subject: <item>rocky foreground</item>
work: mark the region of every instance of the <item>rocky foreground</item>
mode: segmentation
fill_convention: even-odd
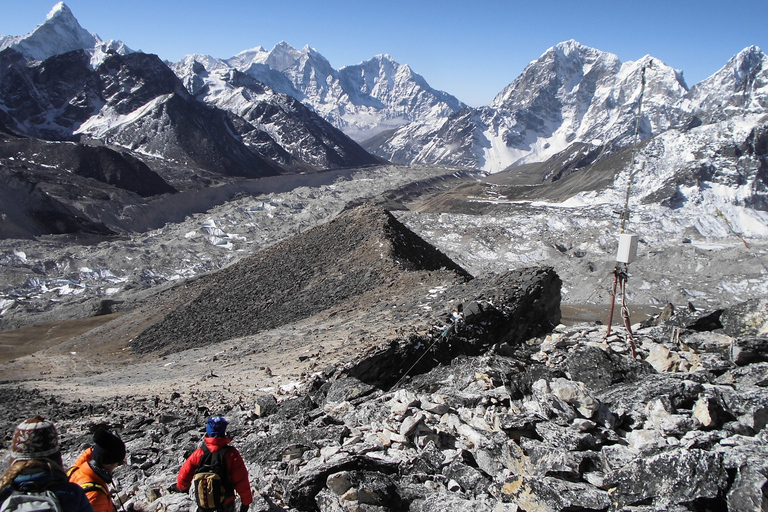
[[[264,393],[254,400],[227,399],[220,393],[179,393],[153,397],[124,396],[104,403],[68,402],[30,390],[3,388],[4,430],[9,433],[14,423],[34,413],[43,413],[57,422],[67,463],[89,442],[89,429],[100,423],[108,424],[128,443],[128,464],[117,473],[125,510],[195,510],[189,496],[167,492],[185,455],[201,441],[206,416],[224,413],[248,467],[257,499],[251,510],[390,511],[583,511],[706,510],[761,511],[768,505],[768,339],[765,332],[768,303],[758,300],[713,313],[670,311],[647,326],[633,326],[638,358],[631,358],[628,331],[614,327],[607,339],[605,325],[559,326],[545,336],[496,343],[479,355],[457,357],[420,374],[413,371],[386,387],[380,381],[368,383],[360,369],[370,367],[371,356],[357,358],[353,363],[315,373],[287,396]],[[412,345],[413,353],[470,340],[481,323],[456,321],[451,332],[435,332],[431,347]],[[491,304],[476,303],[475,311],[493,308]],[[8,436],[2,454],[7,459]]]

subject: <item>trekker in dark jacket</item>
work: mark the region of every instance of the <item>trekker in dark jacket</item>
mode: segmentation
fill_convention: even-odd
[[[54,493],[65,512],[94,512],[82,488],[76,484],[69,482],[63,467],[57,432],[54,425],[39,415],[26,420],[17,426],[13,435],[10,456],[10,464],[8,469],[0,478],[0,505],[8,498],[13,491],[36,492],[48,490]]]
[[[238,450],[233,447],[227,447],[233,440],[226,436],[227,420],[220,416],[213,416],[207,421],[204,442],[208,450],[212,453],[226,448],[225,457],[228,481],[240,497],[241,504],[239,512],[246,512],[253,501],[248,472],[244,462]],[[184,462],[177,477],[177,489],[182,492],[187,492],[191,486],[194,475],[204,454],[202,447],[195,450]],[[235,504],[235,497],[234,492],[225,498],[223,512],[234,512]]]

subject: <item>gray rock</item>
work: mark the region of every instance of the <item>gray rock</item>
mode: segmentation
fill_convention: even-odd
[[[766,482],[768,482],[765,475],[748,466],[741,466],[727,496],[728,510],[744,512],[763,512],[768,509],[768,500]]]
[[[326,485],[329,475],[341,472],[347,472],[359,475],[360,480],[354,482],[368,482],[362,475],[366,475],[376,473],[384,475],[395,473],[397,469],[396,464],[374,459],[364,455],[358,456],[341,455],[325,463],[321,462],[317,464],[304,467],[285,486],[284,497],[287,504],[300,510],[312,510],[315,505],[315,497]],[[365,499],[374,499],[378,492],[389,492],[389,485],[380,486],[374,483],[364,491]],[[379,480],[370,480],[378,482],[384,482]]]
[[[516,503],[522,510],[531,511],[566,511],[570,510],[599,511],[606,510],[614,503],[609,493],[583,482],[574,482],[548,477],[532,477],[522,476],[503,483],[499,486],[497,493],[505,503]]]
[[[703,428],[708,429],[713,429],[720,428],[727,421],[733,419],[733,415],[726,410],[726,406],[721,395],[714,390],[701,395],[694,405],[692,410],[693,418],[700,422]]]
[[[768,333],[768,300],[764,299],[753,299],[725,309],[720,316],[720,320],[724,332],[729,335],[735,338],[743,337],[764,336]]]
[[[667,397],[675,409],[690,409],[704,389],[702,385],[691,380],[681,379],[672,374],[657,374],[648,376],[637,383],[617,385],[598,394],[597,398],[602,402],[626,424],[632,428],[638,428],[647,418],[647,404],[656,397]]]
[[[317,508],[320,512],[347,512],[341,505],[337,496],[329,489],[321,489],[315,497],[315,501]]]
[[[274,396],[270,395],[262,395],[257,397],[255,401],[254,410],[255,414],[261,417],[265,417],[277,411],[278,407],[277,401]]]
[[[420,452],[417,457],[407,463],[401,465],[400,471],[404,474],[415,474],[428,475],[441,474],[441,469],[445,461],[445,455],[436,446],[434,442],[429,441]]]
[[[496,500],[486,498],[472,499],[451,493],[434,493],[423,499],[415,500],[408,510],[411,512],[444,512],[448,511],[455,512],[499,512]],[[514,508],[509,511],[514,512]]]
[[[455,460],[447,466],[443,468],[442,473],[446,478],[454,480],[460,485],[463,491],[474,495],[486,492],[492,481],[487,474],[475,467],[469,465],[461,460]]]
[[[717,500],[727,488],[728,477],[720,454],[699,450],[674,449],[646,458],[635,459],[626,466],[607,474],[604,484],[606,488],[615,489],[612,493],[613,498],[623,505],[632,505],[651,500],[655,506],[663,507],[673,504],[687,503],[696,500]]]
[[[524,450],[534,467],[534,474],[538,476],[550,476],[574,481],[580,479],[583,472],[588,464],[592,467],[597,467],[600,463],[599,457],[596,452],[586,451],[564,450],[560,447],[548,444],[535,440],[526,440],[523,444]]]
[[[587,346],[578,349],[569,354],[563,365],[563,368],[571,380],[582,382],[593,392],[600,392],[616,384],[634,382],[655,371],[650,364],[640,360],[635,360],[594,347]]]
[[[638,454],[626,446],[617,444],[603,447],[599,453],[604,466],[609,471],[618,470],[625,467],[637,458]]]
[[[366,395],[377,389],[373,386],[365,383],[356,378],[350,377],[333,380],[326,396],[326,402],[336,403],[346,401],[351,401]]]
[[[576,451],[596,449],[601,443],[599,439],[591,433],[578,431],[572,428],[561,426],[557,424],[545,422],[541,422],[536,425],[536,431],[543,440],[553,446],[557,446],[563,449]],[[525,449],[527,440],[521,440],[521,444]]]
[[[764,362],[768,361],[768,337],[762,337],[758,338],[739,338],[735,339],[730,352],[731,359],[737,366],[744,366],[748,364],[759,362]]]

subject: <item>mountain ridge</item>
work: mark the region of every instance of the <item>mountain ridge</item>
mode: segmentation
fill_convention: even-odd
[[[415,123],[398,129],[376,147],[365,145],[373,152],[398,163],[446,164],[462,162],[489,172],[498,172],[511,166],[543,161],[575,142],[604,146],[607,151],[634,143],[635,128],[641,140],[674,128],[683,129],[718,120],[706,116],[706,110],[718,111],[716,103],[697,99],[696,93],[704,87],[688,89],[681,72],[650,56],[631,62],[621,63],[615,55],[588,47],[571,40],[552,47],[534,61],[487,106],[455,114],[442,122],[439,132],[432,123]],[[768,90],[759,87],[749,90],[751,110],[738,103],[720,121],[740,114],[764,113]],[[763,63],[766,57],[758,47],[751,47],[739,54],[751,55],[752,59],[741,59],[748,67],[746,74],[754,74],[753,82],[762,86],[765,74]],[[719,84],[708,88],[710,97],[731,96],[732,82],[711,78],[709,82]],[[640,123],[636,124],[640,92],[644,91]],[[712,77],[725,73],[727,65]]]
[[[732,222],[739,223],[741,208],[751,205],[762,209],[765,157],[760,150],[746,151],[750,130],[763,134],[768,93],[764,52],[756,46],[743,50],[710,79],[689,89],[680,72],[650,56],[622,64],[615,55],[569,40],[550,47],[486,107],[461,109],[446,116],[436,95],[424,89],[420,77],[385,54],[355,66],[334,70],[321,54],[308,46],[298,51],[283,41],[270,51],[257,46],[225,61],[207,56],[189,56],[179,65],[164,63],[156,56],[139,52],[107,54],[95,69],[87,51],[75,51],[51,57],[42,63],[27,61],[17,51],[7,47],[0,55],[9,64],[0,79],[4,102],[0,122],[13,134],[100,144],[126,151],[141,159],[178,191],[262,176],[379,164],[385,161],[438,165],[498,172],[530,164],[524,171],[526,187],[546,186],[632,147],[632,158],[611,160],[622,168],[603,169],[614,181],[603,190],[577,189],[575,183],[608,183],[602,179],[568,180],[573,201],[615,202],[629,175],[653,194],[638,193],[636,201],[665,201],[678,207],[704,202],[721,211],[730,211]],[[307,99],[314,95],[342,116],[345,106],[333,102],[346,89],[359,92],[359,107],[371,108],[402,103],[425,109],[425,118],[380,133],[366,148],[375,158],[323,118],[322,112],[254,78],[258,71],[282,88]],[[662,170],[654,162],[662,158],[670,168]],[[407,111],[388,111],[403,121]],[[425,94],[424,101],[408,102]]]
[[[246,73],[276,91],[298,99],[355,140],[374,139],[364,145],[379,157],[400,164],[465,165],[493,173],[514,165],[545,160],[575,141],[617,148],[631,143],[641,71],[648,74],[640,134],[641,140],[671,128],[713,122],[743,112],[765,112],[768,94],[765,90],[764,54],[758,46],[750,46],[732,58],[723,69],[689,90],[680,70],[674,70],[650,55],[622,64],[614,54],[587,47],[572,39],[550,47],[486,106],[471,109],[447,93],[432,89],[424,78],[384,53],[356,65],[345,66],[336,71],[321,53],[307,45],[299,51],[283,40],[269,51],[258,45],[227,59],[204,58],[209,64]],[[84,32],[62,2],[43,26],[53,23],[57,17],[66,17],[70,32]],[[721,75],[728,65],[748,80],[742,84]],[[731,96],[729,109],[717,109],[717,100],[722,94]],[[170,65],[180,74],[184,61]],[[20,45],[24,38],[15,38],[13,44]],[[455,139],[465,132],[470,139]],[[468,117],[463,111],[468,108],[473,113]],[[181,73],[182,81],[192,79]],[[458,126],[448,129],[447,122]]]
[[[192,294],[182,305],[145,330],[131,342],[132,350],[138,353],[160,350],[166,353],[207,345],[228,339],[251,335],[304,319],[325,310],[353,302],[365,295],[385,297],[393,290],[431,283],[435,286],[473,278],[470,274],[398,221],[387,210],[371,205],[364,205],[343,213],[330,221],[242,260],[195,285]],[[231,315],[241,319],[234,323],[220,320]]]

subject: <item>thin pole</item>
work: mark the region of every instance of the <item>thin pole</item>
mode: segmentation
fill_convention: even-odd
[[[646,81],[645,77],[646,67],[652,65],[652,60],[647,65],[642,67],[641,72],[641,88],[639,97],[635,128],[630,169],[627,182],[625,198],[624,209],[621,215],[621,233],[625,232],[626,225],[629,219],[629,211],[630,191],[633,177],[635,173],[636,159],[636,153],[639,137],[639,130],[641,119],[642,106],[644,97],[644,92]]]
[[[614,312],[615,302],[615,297],[618,279],[618,274],[617,269],[614,269],[614,280],[611,294],[611,298],[610,311],[609,316],[608,325],[605,337],[607,339],[610,335],[612,324],[612,320]]]

